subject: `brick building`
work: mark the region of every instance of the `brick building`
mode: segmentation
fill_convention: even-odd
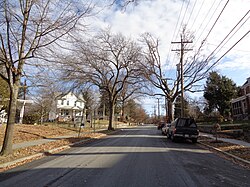
[[[237,98],[231,100],[232,107],[232,115],[234,120],[249,120],[250,118],[250,76],[241,88],[241,96]]]

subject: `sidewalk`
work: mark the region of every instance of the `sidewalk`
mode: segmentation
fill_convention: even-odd
[[[16,149],[24,148],[32,146],[39,145],[46,143],[55,141],[66,138],[77,137],[77,133],[76,135],[61,136],[50,138],[45,139],[41,139],[30,141],[19,143],[13,145],[13,149],[15,150]],[[1,149],[1,145],[0,147]]]
[[[36,145],[39,145],[47,143],[52,142],[59,140],[66,139],[64,138],[69,138],[78,137],[78,134],[73,134],[71,135],[63,136],[59,136],[51,138],[47,138],[35,140],[24,142],[19,143],[15,144],[13,144],[13,149],[16,150],[14,149],[19,149],[28,147]],[[3,146],[0,146],[0,150],[2,147]]]
[[[75,133],[77,134],[66,135],[64,136],[60,136],[49,138],[40,139],[29,141],[13,144],[13,150],[22,148],[26,148],[32,146],[39,145],[51,142],[60,140],[68,138],[76,138],[78,137],[79,133]],[[106,128],[102,128],[104,129],[96,129],[95,132],[96,133],[100,132],[104,130],[106,130]],[[123,125],[119,125],[120,127],[116,129],[124,128],[129,127],[131,126]],[[94,131],[89,132],[85,132],[83,130],[80,134],[81,135],[83,135],[85,133],[94,133]],[[2,148],[1,144],[0,146],[0,150]]]
[[[67,138],[76,137],[78,137],[78,134],[74,134],[65,136],[52,137],[54,138],[41,139],[30,141],[14,144],[13,145],[13,149],[17,149],[24,148],[32,146],[39,145],[55,141]],[[230,143],[244,146],[245,147],[250,147],[250,143],[243,141],[234,139],[224,138],[218,138],[218,140],[222,140],[221,141]],[[215,139],[215,138],[212,134],[204,133],[200,132],[200,136],[207,137]],[[103,130],[102,128],[101,130],[95,131],[97,132]],[[0,150],[1,148],[3,146],[0,146]]]
[[[24,148],[32,146],[39,145],[55,141],[67,138],[72,138],[76,137],[76,138],[78,137],[78,133],[75,134],[62,136],[60,136],[49,138],[40,139],[29,141],[13,144],[13,150],[17,149]],[[99,129],[95,131],[97,132],[96,133],[100,132],[101,131],[106,129]],[[86,132],[81,132],[81,135],[85,133]],[[0,150],[2,147],[3,146],[0,146]],[[87,131],[86,133],[88,133]]]
[[[244,146],[245,147],[250,147],[250,143],[243,141],[235,139],[223,138],[217,138],[218,140],[222,140],[221,141],[230,143]],[[215,139],[215,138],[212,134],[204,133],[200,132],[200,136],[208,137],[211,138]]]
[[[34,159],[40,158],[47,155],[47,154],[51,154],[55,152],[61,151],[69,148],[73,145],[81,144],[85,142],[87,142],[92,139],[90,138],[84,138],[83,134],[87,133],[88,134],[90,132],[81,132],[80,135],[80,139],[68,144],[61,144],[60,146],[60,143],[46,149],[41,151],[37,150],[35,150],[35,152],[31,154],[30,155],[28,150],[27,154],[28,153],[27,155],[21,154],[24,152],[18,152],[18,154],[24,155],[18,158],[12,157],[12,155],[8,155],[7,157],[4,157],[8,159],[5,161],[1,160],[0,167],[0,173],[8,169],[21,165]],[[24,142],[15,144],[13,144],[13,150],[24,149],[22,150],[28,149],[33,146],[46,145],[52,142],[55,142],[59,140],[63,140],[69,138],[78,138],[79,133],[75,133],[75,134],[59,136],[56,136],[51,138],[47,138],[29,141]],[[95,131],[97,133],[101,131],[107,129],[99,129]],[[117,132],[119,131],[113,131],[106,134],[112,134]],[[95,138],[101,137],[100,135],[96,134]]]

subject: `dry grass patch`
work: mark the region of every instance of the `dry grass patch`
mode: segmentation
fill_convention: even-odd
[[[38,139],[51,138],[57,136],[69,135],[76,134],[76,131],[70,129],[66,129],[61,127],[49,125],[48,126],[42,125],[23,125],[25,124],[19,125],[19,124],[14,126],[14,133],[13,142],[14,144],[23,142],[28,141],[36,140]],[[6,126],[5,125],[1,125],[3,126],[0,126],[0,145],[2,145],[4,137],[5,131]]]
[[[226,142],[215,142],[215,140],[210,138],[205,137],[201,137],[203,138],[200,138],[200,141],[205,144],[216,148],[222,151],[229,153],[238,157],[244,159],[248,161],[250,161],[250,148],[239,145],[234,144]]]

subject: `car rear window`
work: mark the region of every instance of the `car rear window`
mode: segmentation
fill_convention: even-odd
[[[195,119],[179,119],[177,125],[179,127],[191,127],[196,128],[197,126],[194,120]]]

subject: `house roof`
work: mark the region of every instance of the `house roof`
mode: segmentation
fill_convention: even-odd
[[[71,107],[73,106],[60,106],[56,107],[59,109],[72,110],[82,110],[83,108],[77,106]]]
[[[250,77],[248,79],[247,77],[247,81],[241,86],[243,87],[247,85],[250,85]]]
[[[242,85],[244,86],[248,84],[248,81],[247,81]]]
[[[71,92],[63,93],[59,94],[57,97],[57,99],[61,99],[65,96],[69,94],[75,95],[74,96],[78,99],[75,101],[79,101],[86,102],[82,96],[81,95],[77,95],[70,91]]]

